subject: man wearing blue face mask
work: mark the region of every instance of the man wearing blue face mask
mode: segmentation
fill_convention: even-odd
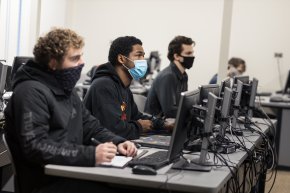
[[[140,40],[132,36],[126,36],[124,37],[119,37],[112,42],[109,52],[109,62],[99,66],[92,78],[92,84],[84,99],[84,104],[91,113],[100,120],[101,124],[110,129],[116,134],[128,139],[135,139],[139,138],[141,133],[149,131],[155,128],[163,128],[163,121],[158,119],[154,119],[150,116],[146,116],[139,112],[137,107],[134,101],[132,93],[129,88],[130,84],[133,79],[138,80],[144,76],[147,70],[147,63],[144,59],[145,54]]]
[[[168,54],[167,56],[170,61],[170,65],[160,72],[154,81],[150,89],[148,94],[147,99],[145,106],[145,112],[157,116],[169,118],[175,118],[176,116],[179,101],[181,92],[187,91],[187,87],[188,77],[186,71],[190,69],[193,65],[194,59],[194,52],[193,48],[195,43],[192,39],[184,36],[176,36],[170,43],[168,47]]]

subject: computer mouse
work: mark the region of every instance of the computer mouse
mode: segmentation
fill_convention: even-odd
[[[270,97],[270,102],[283,102],[283,97],[278,95],[279,96],[276,95],[274,95]]]
[[[157,175],[157,171],[151,167],[143,165],[137,165],[132,168],[132,172],[133,174],[146,175]]]

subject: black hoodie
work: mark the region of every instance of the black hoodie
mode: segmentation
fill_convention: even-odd
[[[53,74],[32,61],[30,61],[18,70],[16,74],[13,86],[13,94],[5,111],[6,127],[5,129],[7,141],[13,154],[19,185],[22,192],[27,193],[45,186],[55,181],[57,177],[51,177],[44,175],[44,164],[51,164],[80,166],[95,166],[95,147],[91,142],[91,138],[95,138],[102,142],[112,141],[115,145],[126,140],[117,136],[100,125],[97,119],[90,115],[89,111],[84,107],[74,90],[71,95],[66,95],[64,91],[59,85]]]
[[[130,91],[129,87],[125,87],[115,70],[114,66],[110,63],[106,63],[98,67],[92,79],[92,84],[84,99],[84,103],[87,108],[94,116],[98,118],[102,125],[114,132],[116,134],[128,139],[135,139],[139,138],[142,131],[142,126],[136,121],[139,119],[150,119],[150,117],[142,114],[138,109],[134,101],[132,92]],[[125,102],[125,111],[122,113],[121,107]]]

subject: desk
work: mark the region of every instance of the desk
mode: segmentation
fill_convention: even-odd
[[[45,173],[49,175],[59,176],[73,178],[103,182],[107,182],[122,185],[132,186],[142,188],[165,189],[172,191],[195,192],[215,193],[226,192],[227,186],[231,178],[231,174],[228,168],[226,167],[217,168],[215,167],[209,172],[182,171],[170,169],[171,165],[166,166],[158,170],[158,175],[154,176],[135,175],[131,173],[131,168],[118,169],[118,168],[88,167],[78,167],[55,165],[45,165]],[[241,168],[247,157],[246,151],[239,151],[228,155],[230,159],[237,167]],[[246,142],[246,146],[250,149],[254,149],[254,145],[250,142],[257,144],[261,142],[261,138],[259,135],[247,132],[249,142]],[[269,128],[261,123],[260,126],[264,132]],[[156,149],[148,149],[152,153],[156,151]]]
[[[261,97],[261,105],[262,107],[266,107],[273,108],[278,110],[277,128],[276,135],[276,140],[275,138],[278,157],[278,164],[279,168],[289,170],[290,168],[290,156],[289,152],[290,142],[289,137],[290,139],[290,103],[280,102],[270,102],[270,97]]]

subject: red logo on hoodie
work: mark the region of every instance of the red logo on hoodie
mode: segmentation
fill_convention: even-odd
[[[121,116],[121,120],[125,121],[126,120],[127,120],[126,112],[126,108],[127,106],[125,102],[122,102],[121,107],[121,112],[122,112]]]

